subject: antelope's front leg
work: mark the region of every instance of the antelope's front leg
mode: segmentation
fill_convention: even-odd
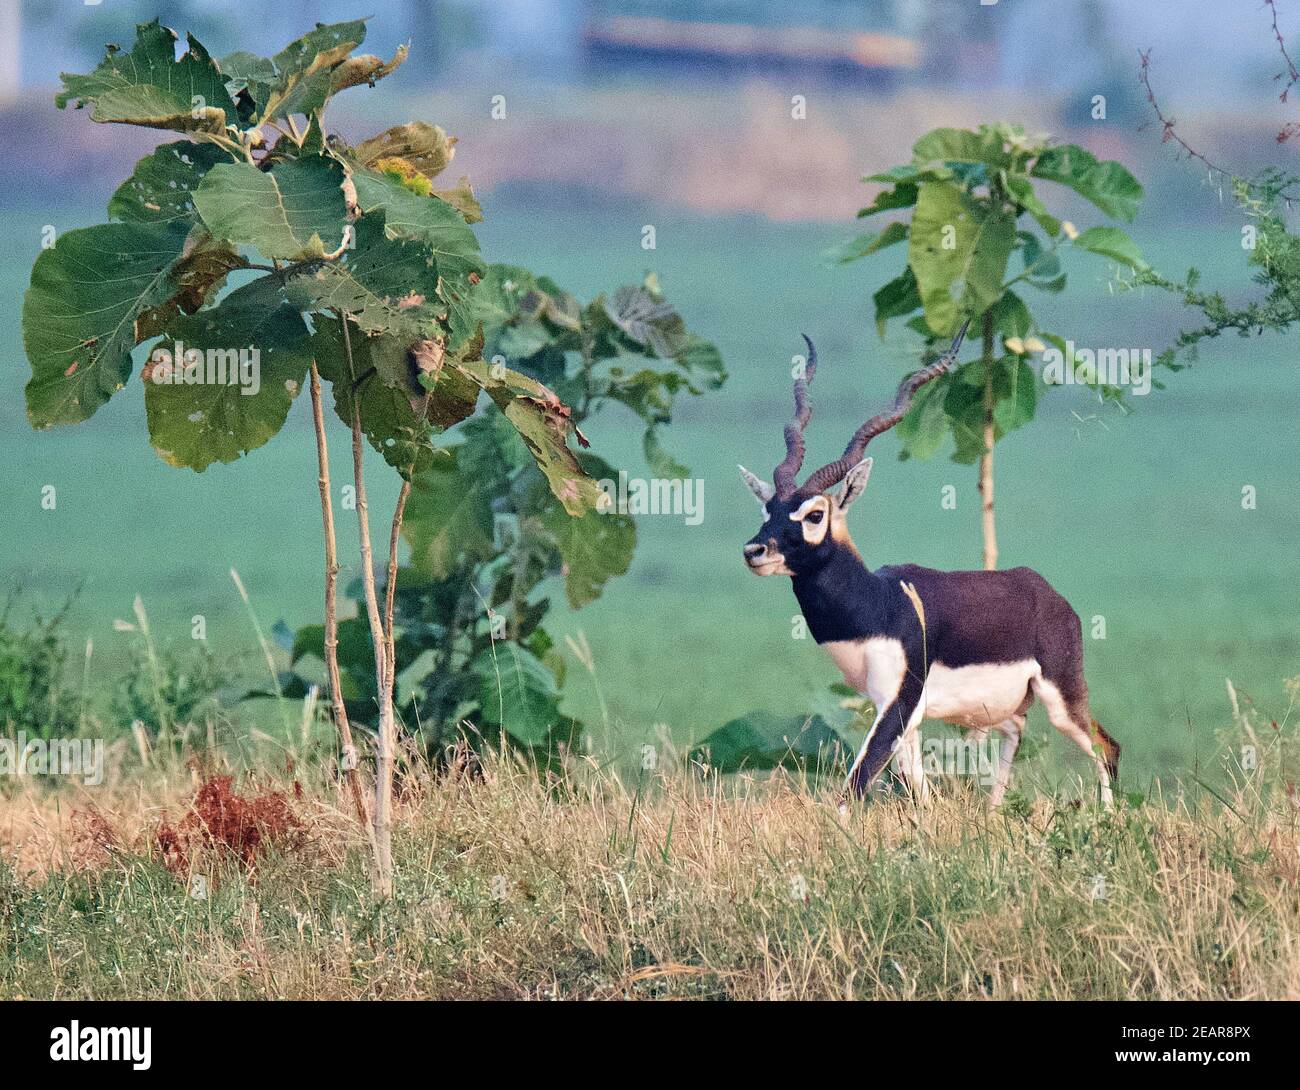
[[[931,800],[930,787],[925,773],[921,743],[920,725],[917,723],[908,729],[897,748],[895,759],[895,768],[905,784],[913,801],[923,806],[928,805]]]
[[[909,729],[915,727],[922,690],[922,682],[910,673],[904,680],[895,699],[879,712],[850,769],[845,784],[844,792],[860,799],[893,757]]]

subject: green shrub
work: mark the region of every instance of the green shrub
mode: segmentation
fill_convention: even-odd
[[[48,621],[35,614],[30,626],[20,627],[13,622],[14,609],[21,595],[16,587],[9,594],[0,617],[0,728],[11,733],[23,732],[29,737],[49,738],[74,733],[78,724],[77,699],[66,687],[65,669],[69,652],[62,631],[71,600]]]

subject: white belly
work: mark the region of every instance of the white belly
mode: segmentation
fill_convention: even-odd
[[[1031,680],[1040,676],[1041,667],[1035,658],[1010,663],[973,665],[951,668],[937,662],[930,667],[922,697],[920,717],[944,720],[968,727],[984,727],[996,725],[1017,714],[1026,703]],[[869,696],[879,712],[884,710],[898,696],[906,670],[906,660],[901,642],[892,638],[875,637],[861,640],[828,642],[823,645],[849,685]]]
[[[1031,659],[1012,663],[971,665],[954,668],[935,663],[929,671],[923,694],[923,717],[940,719],[966,726],[992,726],[1004,721],[1017,713],[1026,702],[1031,680],[1041,674],[1037,660]]]

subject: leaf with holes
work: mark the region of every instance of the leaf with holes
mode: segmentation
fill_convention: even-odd
[[[438,284],[438,270],[424,246],[387,235],[381,213],[373,213],[357,221],[355,247],[344,252],[338,260],[308,264],[286,275],[286,293],[301,310],[320,312],[334,310],[346,312],[365,333],[375,335],[389,333],[406,336],[413,342],[436,329],[439,312],[435,296]]]
[[[178,289],[171,270],[186,244],[186,232],[173,224],[115,223],[68,231],[39,256],[33,268],[30,287],[24,299],[22,321],[24,346],[33,370],[25,391],[29,418],[35,428],[86,420],[120,388],[131,374],[131,350],[137,342],[136,320],[141,314],[170,300]]]
[[[583,471],[567,441],[573,427],[571,410],[552,391],[522,373],[506,368],[492,367],[480,360],[457,360],[453,365],[470,377],[488,394],[513,425],[546,478],[553,494],[558,498],[570,515],[578,516],[595,507],[601,495],[596,483]]]
[[[108,205],[108,216],[125,221],[163,223],[181,222],[188,226],[196,221],[197,215],[192,192],[215,165],[229,162],[229,155],[213,144],[179,141],[160,146],[137,163],[132,176],[117,189]]]
[[[168,323],[159,346],[171,354],[177,341],[197,358],[161,361],[152,355],[142,374],[150,442],[167,463],[201,471],[214,462],[228,463],[269,441],[282,428],[292,402],[301,389],[311,360],[308,332],[300,314],[260,280],[228,294],[218,305],[193,316],[178,316]]]
[[[62,74],[64,88],[55,98],[59,109],[74,101],[78,109],[92,103],[91,119],[98,122],[117,122],[189,132],[224,133],[226,124],[236,122],[235,106],[225,86],[223,74],[201,44],[191,36],[187,37],[188,50],[178,61],[175,57],[176,34],[156,20],[137,26],[134,48],[125,53],[113,45],[100,65],[90,75]]]
[[[248,95],[258,124],[299,114],[309,116],[322,110],[333,92],[342,88],[344,68],[352,51],[364,41],[366,33],[364,19],[332,24],[321,24],[269,59],[242,53],[223,59],[221,65]]]

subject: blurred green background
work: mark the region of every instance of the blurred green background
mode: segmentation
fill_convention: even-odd
[[[613,760],[630,757],[662,727],[685,744],[750,708],[796,714],[811,709],[837,672],[811,641],[791,638],[796,605],[786,581],[749,576],[739,556],[760,515],[734,468],[739,461],[766,475],[782,451],[780,429],[789,414],[789,362],[807,331],[820,350],[808,463],[831,458],[916,359],[917,338],[898,327],[877,338],[868,299],[898,264],[889,256],[834,268],[821,252],[854,233],[853,212],[869,194],[857,177],[907,158],[911,141],[935,125],[1008,120],[1051,131],[1127,163],[1149,189],[1133,233],[1149,262],[1172,276],[1198,265],[1209,284],[1242,299],[1251,289],[1238,215],[1213,184],[1161,146],[1136,92],[1137,48],[1166,43],[1160,77],[1208,148],[1244,169],[1273,158],[1273,42],[1257,11],[1233,15],[1217,93],[1190,82],[1177,44],[1211,5],[1158,4],[1138,27],[1120,4],[1050,4],[1073,18],[1102,20],[1074,74],[1025,87],[1026,38],[1053,21],[1045,1],[1017,14],[990,8],[975,61],[958,28],[936,24],[946,5],[898,4],[860,24],[919,43],[915,67],[872,74],[715,66],[598,50],[584,34],[619,5],[560,4],[547,33],[475,17],[477,5],[394,5],[365,48],[385,55],[406,34],[416,35],[411,74],[381,110],[360,90],[334,120],[349,139],[416,117],[442,124],[462,138],[455,166],[480,184],[484,256],[544,271],[585,299],[654,271],[691,328],[719,345],[732,377],[719,393],[685,403],[665,442],[703,483],[705,520],[695,527],[672,515],[641,517],[635,565],[592,606],[576,614],[557,599],[552,628],[589,639],[596,677],[571,664],[564,706],[594,725],[596,751]],[[1227,338],[1211,343],[1198,362],[1123,414],[1075,387],[1050,391],[1032,424],[997,447],[1001,564],[1034,566],[1068,597],[1085,622],[1104,616],[1106,639],[1086,640],[1094,713],[1125,746],[1126,772],[1140,781],[1213,765],[1228,714],[1225,677],[1255,700],[1265,718],[1286,718],[1284,679],[1300,673],[1297,615],[1300,385],[1289,340]],[[69,633],[95,639],[95,671],[111,673],[127,638],[112,627],[140,593],[160,638],[188,640],[192,615],[204,614],[213,649],[242,656],[256,645],[228,569],[238,568],[263,624],[312,622],[321,616],[319,509],[308,403],[300,398],[283,433],[253,457],[199,474],[167,467],[147,445],[141,394],[133,383],[84,426],[34,434],[24,422],[20,302],[45,224],[65,229],[100,221],[111,190],[149,145],[51,105],[58,65],[94,54],[70,31],[57,49],[29,46],[0,120],[10,157],[0,172],[8,249],[0,268],[0,362],[7,394],[0,402],[0,577],[27,589],[26,604],[53,609],[80,585]],[[877,471],[849,523],[869,564],[910,561],[942,568],[978,567],[979,532],[974,470],[947,460],[896,462],[897,440],[877,440]],[[1080,254],[1066,294],[1030,300],[1047,326],[1083,345],[1164,348],[1192,318],[1161,294],[1117,292],[1106,261]],[[287,4],[284,33],[258,42],[261,25],[231,25],[221,4],[188,6],[212,25],[214,54],[237,46],[273,51],[313,20],[355,14],[348,4]],[[611,411],[584,428],[599,453],[637,473],[640,429]],[[135,17],[169,5],[123,5],[86,10],[124,41]],[[724,17],[766,26],[791,19],[766,5],[720,4]],[[375,456],[370,479],[372,509],[390,510],[397,482]],[[1094,123],[1085,108],[1093,93],[1112,93],[1116,111]],[[789,119],[789,95],[806,93],[811,107],[803,129]],[[342,561],[356,571],[355,531],[341,523]],[[509,121],[492,123],[487,102],[501,92],[511,105]],[[419,60],[424,10],[439,46]],[[1060,196],[1081,228],[1101,217]],[[335,432],[336,480],[346,472],[348,448]],[[945,484],[957,486],[957,510],[940,507]],[[57,487],[57,509],[41,508],[42,486]],[[641,249],[644,224],[656,226],[657,249]],[[1244,485],[1257,490],[1257,509],[1242,509]],[[963,64],[942,72],[945,48]],[[1038,711],[1030,730],[1050,732]],[[42,8],[25,5],[30,29]]]

